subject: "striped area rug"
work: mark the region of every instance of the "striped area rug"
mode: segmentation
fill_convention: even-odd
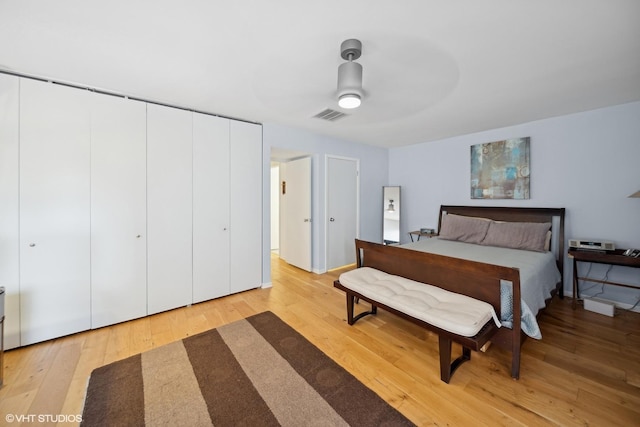
[[[288,426],[344,426],[348,425],[387,426],[414,425],[403,416],[271,312],[260,314],[202,333],[96,369],[92,373],[89,381],[82,418],[82,426]]]

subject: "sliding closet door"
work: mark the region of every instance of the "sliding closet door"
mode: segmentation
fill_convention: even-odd
[[[262,233],[262,127],[258,125],[236,121],[231,121],[230,126],[230,227],[231,234],[230,241],[230,286],[233,293],[255,288],[261,287]]]
[[[0,255],[0,286],[5,286],[5,306],[4,349],[11,349],[20,345],[19,270],[19,127],[19,77],[0,74]]]
[[[21,344],[26,345],[90,328],[90,92],[27,79],[21,79],[20,124],[20,256]]]
[[[94,94],[92,102],[91,153],[91,313],[91,327],[96,328],[144,316],[147,311],[146,266],[146,104],[118,97]]]
[[[230,294],[229,278],[229,119],[195,113],[193,117],[193,302],[195,303]]]
[[[151,104],[147,104],[147,215],[148,315],[193,303],[192,302],[192,112]]]

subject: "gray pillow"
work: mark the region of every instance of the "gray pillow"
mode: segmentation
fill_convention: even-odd
[[[481,243],[485,237],[491,221],[483,218],[479,218],[463,216],[452,214],[447,214],[442,219],[442,223],[438,238],[446,240],[452,240],[470,243]]]
[[[545,246],[547,239],[548,233],[551,227],[551,223],[502,222],[491,222],[485,237],[481,244],[491,246],[537,251],[542,252],[546,251]]]

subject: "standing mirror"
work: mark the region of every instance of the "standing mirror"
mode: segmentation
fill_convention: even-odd
[[[396,244],[400,244],[400,186],[385,186],[383,189],[383,242],[385,245]]]

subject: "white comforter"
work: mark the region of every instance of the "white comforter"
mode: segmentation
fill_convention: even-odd
[[[525,333],[533,338],[540,339],[542,336],[535,316],[541,308],[545,307],[545,300],[551,296],[551,292],[556,286],[561,277],[552,252],[539,252],[479,245],[454,241],[442,240],[434,237],[403,245],[400,247],[453,257],[510,267],[518,268],[520,272],[522,308],[522,329]],[[512,327],[513,317],[511,290],[511,282],[502,283],[502,294],[501,321],[504,327]]]

